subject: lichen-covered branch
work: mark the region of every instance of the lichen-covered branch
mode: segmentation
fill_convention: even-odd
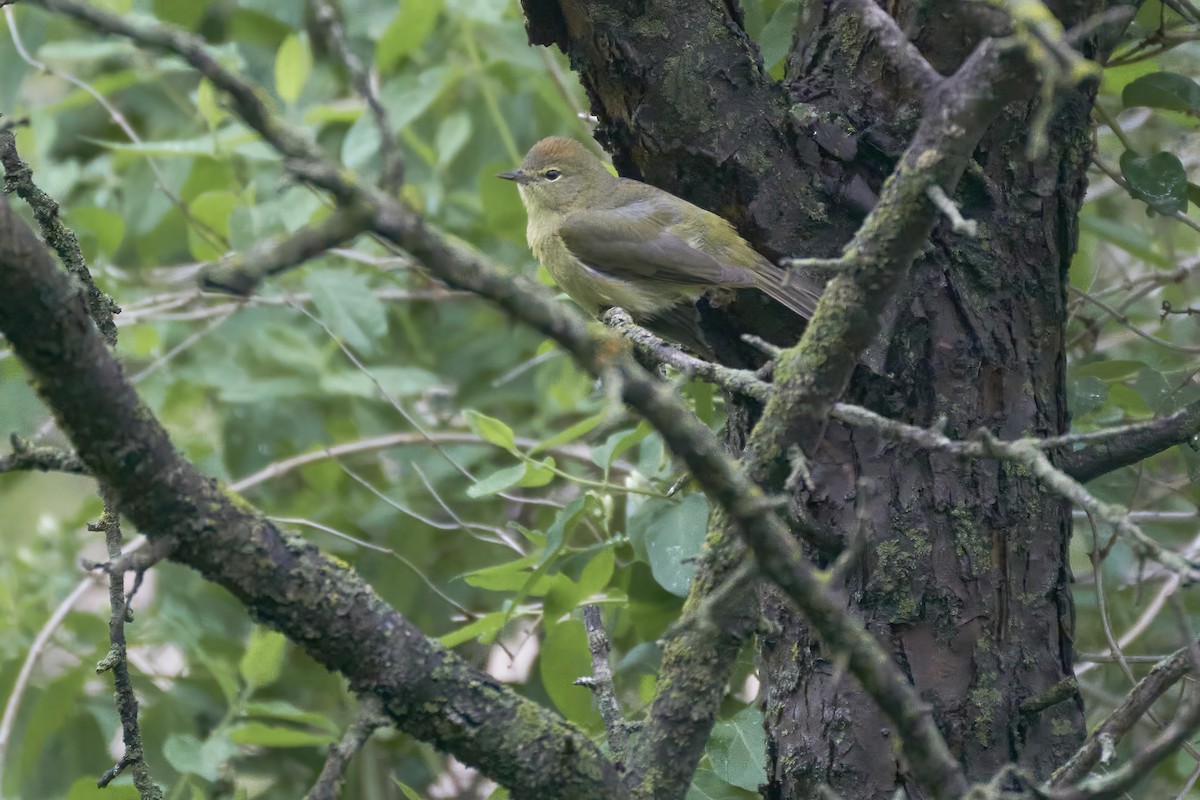
[[[170,558],[192,567],[239,598],[253,618],[284,633],[326,667],[343,672],[355,691],[376,693],[399,728],[456,755],[524,797],[547,800],[562,798],[609,798],[619,796],[619,783],[613,766],[580,731],[533,702],[521,698],[432,641],[382,601],[358,575],[321,555],[317,548],[276,528],[245,502],[204,476],[174,449],[165,431],[122,375],[65,274],[57,270],[46,249],[5,202],[0,202],[0,328],[33,376],[40,395],[52,407],[86,467],[110,489],[119,509],[153,540],[170,534],[177,542]]]
[[[944,78],[929,63],[899,27],[891,15],[877,4],[876,0],[841,0],[840,4],[844,10],[857,14],[863,24],[877,39],[894,67],[913,90],[920,92],[928,91],[937,85]]]
[[[1145,677],[1140,680],[1117,707],[1098,725],[1092,730],[1083,746],[1061,767],[1050,777],[1049,786],[1059,788],[1069,787],[1084,779],[1094,766],[1101,762],[1103,752],[1113,753],[1120,739],[1138,723],[1161,696],[1196,668],[1197,643],[1180,649],[1155,665]]]
[[[0,130],[0,163],[5,171],[4,184],[5,192],[17,194],[30,206],[47,244],[53,248],[66,268],[79,281],[90,313],[109,346],[116,343],[117,331],[113,316],[121,310],[115,301],[97,287],[87,266],[75,234],[60,220],[58,203],[32,182],[32,168],[17,153],[14,132],[6,126]]]
[[[1200,402],[1193,403],[1167,416],[1132,428],[1120,434],[1089,445],[1082,449],[1064,453],[1060,460],[1061,469],[1077,481],[1084,483],[1126,466],[1137,463],[1172,447],[1193,441],[1200,433]]]
[[[0,473],[31,470],[45,472],[55,471],[71,474],[86,474],[87,470],[83,463],[75,453],[55,447],[43,446],[36,446],[14,434],[10,436],[11,452],[0,456]]]

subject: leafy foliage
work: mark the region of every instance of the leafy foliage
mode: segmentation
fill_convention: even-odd
[[[593,733],[601,728],[589,692],[571,682],[591,670],[579,606],[599,601],[613,642],[618,692],[627,713],[640,714],[653,693],[660,637],[677,617],[707,525],[708,503],[687,489],[669,494],[680,476],[658,437],[629,417],[550,345],[481,302],[434,286],[408,256],[364,238],[272,281],[246,305],[218,296],[193,297],[189,265],[326,218],[324,199],[293,182],[268,147],[231,115],[210,85],[173,59],[150,56],[35,11],[19,8],[9,37],[53,70],[42,75],[13,44],[0,45],[0,112],[29,119],[17,140],[41,187],[60,201],[99,282],[122,303],[120,354],[139,389],[181,449],[211,474],[241,488],[249,500],[357,568],[388,601],[431,635]],[[1129,189],[1098,175],[1070,275],[1076,289],[1118,305],[1123,321],[1074,296],[1068,375],[1076,431],[1162,416],[1194,400],[1199,316],[1158,316],[1162,300],[1185,309],[1196,292],[1198,234],[1169,216],[1195,213],[1198,95],[1194,44],[1108,69],[1099,102],[1121,126],[1121,137],[1098,125],[1099,158]],[[524,244],[524,217],[511,185],[495,179],[536,139],[555,132],[586,139],[583,94],[557,53],[529,49],[517,4],[484,0],[346,0],[343,19],[354,52],[375,66],[406,164],[405,196],[437,227],[525,273],[537,272]],[[343,684],[282,639],[253,626],[234,599],[177,566],[156,567],[139,594],[129,636],[148,759],[171,797],[288,798],[301,797],[357,706]],[[380,172],[380,134],[299,0],[253,0],[237,3],[106,0],[107,7],[156,16],[204,35],[225,59],[268,88],[287,115],[312,129],[324,149],[365,174]],[[95,588],[57,630],[26,692],[0,794],[21,799],[137,796],[122,781],[100,794],[93,780],[113,763],[110,743],[118,725],[106,685],[84,677],[108,648],[102,589]],[[100,510],[84,478],[0,474],[8,558],[0,562],[0,607],[11,633],[0,642],[0,687],[11,687],[40,627],[80,580],[78,557],[102,559],[103,544],[85,528]],[[347,796],[411,798],[484,783],[455,771],[431,747],[382,731],[351,766]],[[738,683],[688,797],[695,800],[752,797],[763,771],[761,717]],[[1109,501],[1182,513],[1200,506],[1200,454],[1186,446],[1099,482],[1096,490]],[[1101,565],[1108,592],[1079,591],[1081,651],[1106,650],[1098,603],[1124,631],[1148,602],[1119,584],[1137,569],[1119,544]],[[14,358],[0,358],[0,428],[62,442]],[[766,68],[779,77],[799,2],[744,2]],[[724,413],[710,386],[678,384],[705,423],[719,427]],[[1165,617],[1151,622],[1136,647],[1150,654],[1174,647],[1179,633]],[[1131,42],[1181,22],[1155,1],[1140,13]],[[1106,665],[1093,671],[1097,695],[1124,690],[1125,676]],[[1183,544],[1188,531],[1171,520],[1146,523],[1165,543]],[[1091,574],[1087,531],[1072,542],[1077,575]],[[1158,777],[1174,787],[1197,766],[1183,757]],[[139,136],[134,142],[91,92],[114,104]],[[334,459],[324,449],[348,443],[357,449]]]

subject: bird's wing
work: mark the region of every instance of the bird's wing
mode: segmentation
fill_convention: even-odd
[[[690,285],[748,286],[754,284],[754,275],[747,269],[723,263],[669,230],[679,221],[679,216],[673,209],[657,207],[647,202],[636,202],[616,208],[572,213],[565,218],[559,230],[567,249],[588,268],[617,279],[639,281],[652,281]]]

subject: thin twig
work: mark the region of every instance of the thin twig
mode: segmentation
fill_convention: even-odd
[[[376,695],[364,694],[361,698],[361,704],[358,715],[337,744],[331,747],[318,778],[305,796],[305,800],[337,800],[346,767],[357,752],[362,748],[373,733],[380,728],[389,726],[392,722],[385,714],[381,701]]]
[[[599,606],[590,603],[583,608],[583,619],[587,633],[592,665],[592,675],[588,678],[580,678],[574,683],[591,689],[603,721],[610,751],[619,768],[626,760],[629,740],[629,729],[617,700],[609,657],[611,646],[604,627]]]
[[[138,703],[134,691],[126,653],[125,623],[132,619],[125,597],[123,572],[115,572],[109,575],[109,597],[111,612],[109,624],[110,651],[97,665],[96,673],[111,671],[113,675],[115,703],[121,723],[124,753],[121,759],[101,777],[97,784],[102,789],[127,769],[131,770],[134,784],[142,800],[162,800],[164,791],[153,781],[146,762],[138,718]],[[122,536],[119,516],[113,496],[106,490],[101,490],[105,510],[98,524],[89,526],[90,530],[103,532],[109,561],[116,561],[122,557]]]

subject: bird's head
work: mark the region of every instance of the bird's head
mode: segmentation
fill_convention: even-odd
[[[608,171],[603,162],[577,141],[561,137],[547,137],[530,148],[519,169],[501,173],[497,177],[516,181],[523,201],[530,215],[541,213],[563,214],[596,205],[610,189],[610,183],[615,179]]]

